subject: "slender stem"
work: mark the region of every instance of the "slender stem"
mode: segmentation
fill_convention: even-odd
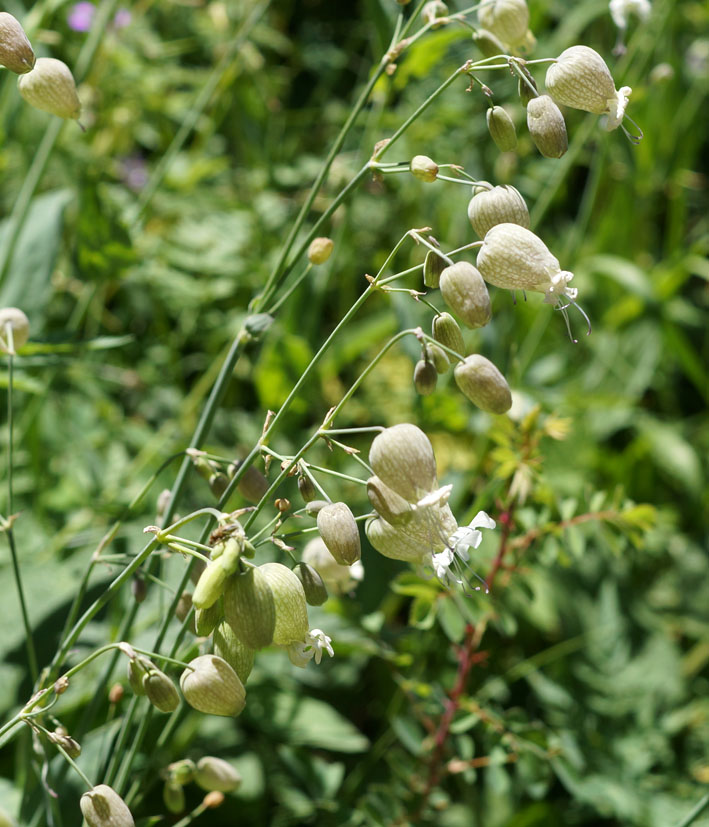
[[[700,799],[700,800],[681,822],[679,822],[675,827],[689,827],[696,819],[700,815],[709,807],[709,792]]]

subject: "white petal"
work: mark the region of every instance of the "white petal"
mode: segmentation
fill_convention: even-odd
[[[441,552],[432,555],[432,564],[437,578],[443,581],[448,576],[449,568],[454,558],[453,552],[448,547]]]
[[[609,99],[608,103],[609,111],[607,118],[607,122],[605,127],[607,131],[611,131],[620,126],[624,118],[629,98],[632,91],[631,87],[626,86],[617,91],[615,98]]]
[[[449,484],[433,491],[421,498],[416,504],[417,507],[422,508],[437,505],[444,505],[448,502],[453,486]]]
[[[485,511],[479,511],[470,523],[470,527],[474,529],[481,528],[495,529],[496,523]]]

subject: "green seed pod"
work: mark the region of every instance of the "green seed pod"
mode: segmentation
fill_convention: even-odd
[[[223,593],[227,579],[229,575],[223,566],[219,565],[219,559],[208,564],[202,573],[195,587],[192,597],[192,602],[196,609],[204,610],[212,607]]]
[[[385,521],[394,526],[403,526],[413,518],[414,513],[409,503],[402,497],[386,485],[377,476],[372,476],[367,481],[367,494],[372,506]]]
[[[222,472],[216,472],[211,474],[208,480],[208,483],[211,491],[217,500],[221,498],[228,486],[229,482],[228,476]]]
[[[495,36],[503,43],[513,47],[520,45],[526,41],[529,22],[529,12],[525,0],[492,0],[491,2],[481,5],[478,9],[478,19],[481,26]]]
[[[302,583],[294,572],[285,565],[276,562],[272,562],[261,565],[260,569],[272,591],[274,598],[276,613],[276,620],[273,638],[274,644],[287,646],[295,642],[304,641],[309,629],[306,599]]]
[[[362,564],[359,560],[352,566],[340,565],[334,558],[320,537],[317,537],[307,543],[303,551],[302,559],[303,563],[313,567],[321,577],[327,588],[337,594],[350,591],[363,576]]]
[[[258,341],[272,325],[274,318],[270,315],[266,313],[257,313],[248,316],[244,322],[244,329],[252,339]]]
[[[475,193],[468,206],[468,217],[475,232],[482,239],[493,226],[504,223],[514,223],[527,228],[531,225],[528,209],[523,198],[516,188],[509,186],[498,186],[488,189],[475,187]]]
[[[623,119],[631,89],[625,86],[617,93],[613,78],[603,58],[594,50],[586,46],[579,45],[566,49],[547,70],[545,84],[549,93],[556,102],[573,108],[592,113],[609,115],[609,130],[617,128]]]
[[[414,369],[413,378],[414,385],[417,393],[423,396],[429,395],[435,391],[438,375],[434,365],[430,362],[423,360],[419,360],[416,364]]]
[[[490,32],[484,29],[479,29],[477,32],[473,33],[472,38],[474,42],[478,47],[482,53],[484,57],[494,57],[500,55],[504,55],[506,51],[505,47],[499,39]]]
[[[489,294],[484,281],[477,268],[468,262],[460,261],[446,268],[441,277],[441,292],[446,303],[452,311],[456,313],[464,324],[472,328],[478,328],[487,324],[491,318],[491,307]]]
[[[432,335],[434,339],[462,356],[465,356],[465,346],[461,329],[455,319],[447,312],[442,312],[434,317],[432,324]],[[457,361],[451,354],[446,354],[450,364],[452,364]]]
[[[198,760],[195,775],[195,782],[203,789],[207,791],[216,791],[226,793],[235,791],[242,784],[242,776],[230,763],[216,757],[206,756]]]
[[[260,649],[271,644],[276,624],[276,612],[273,593],[265,577],[259,568],[251,566],[242,573],[231,576],[227,581],[224,592],[224,610],[225,618],[236,635],[246,647],[253,649]]]
[[[527,107],[530,100],[533,98],[538,96],[538,88],[536,82],[530,72],[524,67],[518,67],[524,76],[518,78],[518,93],[523,106]]]
[[[206,714],[211,714],[228,717],[235,717],[244,709],[246,693],[243,685],[236,673],[226,661],[215,655],[204,655],[192,660],[180,677],[180,686],[187,703],[195,709]]]
[[[156,707],[159,711],[167,713],[175,710],[179,704],[179,695],[175,686],[171,679],[163,672],[153,667],[143,678],[143,689],[151,704]]]
[[[421,546],[417,541],[389,524],[381,518],[372,518],[365,523],[365,531],[367,538],[374,549],[387,558],[409,562],[422,562],[427,552],[426,548]]]
[[[254,650],[245,646],[234,633],[228,623],[224,622],[215,627],[213,634],[214,653],[228,663],[234,670],[241,681],[245,685],[253,667],[255,656]]]
[[[382,555],[390,558],[416,563],[425,561],[431,553],[444,550],[449,539],[458,527],[450,508],[446,505],[426,507],[416,511],[413,520],[405,526],[398,527],[392,526],[379,517],[368,521],[364,529],[372,546]]]
[[[505,414],[513,404],[509,386],[504,377],[494,364],[484,357],[478,354],[467,356],[464,362],[458,364],[454,370],[455,382],[466,397],[482,410],[494,414]]]
[[[134,821],[129,809],[123,800],[111,787],[102,784],[96,786],[81,796],[80,803],[81,812],[89,827],[134,827]]]
[[[310,243],[307,254],[309,262],[314,265],[319,265],[325,263],[330,257],[334,247],[334,243],[330,238],[324,237],[317,237]]]
[[[18,87],[21,95],[29,104],[40,110],[45,111],[66,119],[78,119],[81,107],[72,73],[68,66],[60,60],[54,58],[42,57],[37,59],[33,69],[25,74],[18,76]]]
[[[527,123],[530,134],[535,145],[542,155],[549,158],[560,158],[565,154],[568,148],[568,140],[565,122],[562,113],[549,95],[542,95],[530,100],[527,107]]]
[[[307,475],[303,474],[298,477],[297,484],[299,492],[304,502],[308,503],[314,500],[318,497],[318,493],[311,479]]]
[[[556,303],[563,297],[574,301],[578,292],[573,288],[568,287],[568,282],[573,278],[573,274],[567,271],[561,271],[559,261],[551,253],[542,240],[529,230],[516,224],[501,224],[494,227],[487,233],[478,254],[477,265],[483,277],[488,283],[510,290],[530,290],[545,293],[545,302]]]
[[[437,487],[436,464],[432,446],[426,434],[415,425],[406,423],[388,428],[376,436],[371,445],[369,455],[369,463],[376,475],[386,485],[410,503],[414,503]]]
[[[174,814],[178,814],[184,811],[186,804],[184,790],[179,784],[174,784],[169,781],[165,783],[163,790],[163,801],[168,812]]]
[[[30,43],[21,25],[14,16],[6,12],[0,12],[0,65],[5,67],[17,74],[23,74],[30,71],[35,66],[35,56]]]
[[[425,345],[426,360],[433,364],[438,374],[443,374],[447,372],[451,364],[445,351],[437,345],[429,343]]]
[[[199,609],[195,609],[195,631],[198,636],[203,637],[210,635],[223,618],[223,607],[218,599],[217,601],[207,608]]]
[[[502,152],[512,151],[516,149],[517,145],[517,140],[515,126],[509,114],[500,106],[493,106],[487,110],[486,117],[488,129],[491,136],[498,149]]]
[[[439,167],[431,158],[421,155],[417,155],[410,161],[410,170],[414,177],[426,183],[430,183],[435,181],[438,173]]]
[[[439,255],[433,251],[429,250],[424,261],[423,276],[424,285],[430,288],[438,288],[440,279],[440,275],[446,265],[445,260]]]
[[[322,578],[316,569],[302,561],[294,567],[293,571],[300,581],[303,587],[307,603],[313,606],[319,606],[326,602],[328,595],[327,589]]]
[[[13,307],[9,307],[0,309],[0,352],[10,353],[10,341],[8,333],[8,327],[12,332],[12,353],[14,354],[17,348],[22,347],[27,341],[29,337],[29,321],[25,313],[20,309]]]
[[[242,496],[251,503],[258,503],[266,493],[269,487],[268,481],[261,471],[251,464],[237,485],[237,489]],[[228,469],[230,478],[233,478],[241,464],[241,460],[231,464]]]
[[[346,504],[341,502],[329,503],[317,513],[317,527],[321,537],[330,552],[338,563],[342,565],[351,565],[361,557],[361,549],[359,532],[353,513]]]

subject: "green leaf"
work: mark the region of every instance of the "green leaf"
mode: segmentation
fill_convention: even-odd
[[[300,698],[282,694],[278,696],[273,718],[275,724],[284,727],[289,743],[332,750],[337,752],[354,753],[365,751],[369,745],[369,740],[331,706],[324,702],[311,698]]]

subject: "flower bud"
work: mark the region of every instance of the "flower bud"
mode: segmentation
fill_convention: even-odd
[[[448,8],[446,4],[440,0],[430,0],[432,1],[425,4],[421,12],[423,20],[427,23],[431,23],[440,18],[445,18],[448,14]],[[434,24],[433,28],[437,28],[438,26]]]
[[[242,496],[251,503],[258,503],[266,493],[269,487],[268,481],[261,471],[253,465],[250,465],[237,485],[237,489]],[[230,478],[233,478],[242,462],[238,461],[231,464],[228,469]]]
[[[254,650],[247,647],[237,637],[228,623],[222,622],[213,631],[214,653],[228,663],[236,673],[243,684],[247,681],[253,667],[255,655]]]
[[[305,508],[306,512],[311,516],[314,516],[318,514],[320,510],[330,504],[326,500],[316,499],[307,502]]]
[[[177,786],[183,786],[190,783],[194,778],[194,774],[196,767],[194,763],[191,759],[182,759],[168,765],[164,774],[169,782]]]
[[[5,67],[17,74],[22,74],[31,70],[35,64],[35,56],[30,43],[21,25],[14,16],[6,12],[0,12],[0,65]]]
[[[321,576],[316,569],[302,561],[294,567],[293,571],[300,581],[303,587],[307,603],[313,606],[319,606],[326,602],[328,595],[326,586]]]
[[[209,563],[202,573],[195,587],[192,597],[192,602],[196,609],[207,609],[213,606],[222,594],[229,575],[222,565],[218,565],[218,559]]]
[[[413,511],[410,504],[402,497],[386,485],[377,476],[372,476],[367,481],[367,495],[372,506],[385,521],[394,526],[403,526],[413,518]]]
[[[303,564],[313,567],[321,577],[328,589],[337,594],[350,591],[363,576],[363,570],[361,562],[357,561],[351,566],[341,565],[334,558],[321,538],[317,537],[307,543],[303,551],[302,560]]]
[[[416,364],[414,369],[413,378],[414,386],[417,393],[423,396],[427,396],[434,392],[436,387],[438,374],[434,366],[431,362],[424,360],[419,360]]]
[[[33,69],[18,78],[18,88],[23,98],[30,104],[36,108],[67,119],[78,119],[81,107],[72,73],[68,66],[60,60],[54,58],[42,57],[37,59]]]
[[[141,576],[132,577],[131,584],[131,591],[134,601],[139,604],[143,602],[147,595],[147,587],[145,579]]]
[[[430,183],[435,181],[439,170],[438,165],[429,157],[421,155],[417,155],[410,161],[410,171],[416,178],[424,182]]]
[[[311,479],[305,473],[298,476],[297,484],[299,492],[304,502],[308,503],[316,499],[318,495],[318,493]]]
[[[81,747],[79,743],[71,737],[64,731],[58,729],[48,734],[48,740],[62,748],[72,759],[79,757],[81,753]]]
[[[14,354],[18,348],[22,347],[27,341],[29,337],[29,320],[23,311],[17,308],[11,307],[0,309],[0,352]],[[12,333],[12,350],[10,350],[10,341],[8,328],[10,328]]]
[[[192,595],[188,592],[182,592],[175,609],[175,615],[180,622],[184,621],[192,608]]]
[[[503,43],[511,47],[515,47],[524,43],[528,36],[529,12],[525,0],[491,0],[493,1],[481,4],[478,10],[478,19],[481,27],[491,33]]]
[[[415,425],[406,423],[388,428],[376,436],[371,445],[369,455],[369,462],[375,474],[386,485],[410,503],[415,503],[423,496],[437,487],[436,464],[432,446],[426,434]]]
[[[272,591],[274,599],[276,614],[273,642],[278,645],[287,646],[294,642],[304,640],[309,628],[306,599],[302,583],[294,572],[286,566],[276,562],[270,562],[259,567]],[[359,543],[359,533],[356,539]]]
[[[461,329],[455,319],[447,312],[442,312],[434,317],[432,324],[432,335],[434,339],[462,356],[465,356],[465,346]],[[452,364],[457,361],[451,354],[446,354],[450,364]]]
[[[317,527],[321,537],[331,554],[339,564],[348,566],[360,559],[361,551],[359,532],[354,516],[348,506],[344,502],[329,503],[317,513]]]
[[[228,717],[236,717],[244,709],[246,693],[243,685],[236,673],[226,661],[216,655],[204,655],[193,659],[180,677],[180,686],[186,701],[195,709],[204,713]]]
[[[560,158],[565,154],[568,148],[568,140],[565,122],[562,114],[558,107],[548,95],[541,95],[530,100],[527,106],[527,123],[530,134],[535,145],[542,155],[549,158]]]
[[[253,649],[259,649],[271,644],[276,624],[276,612],[273,593],[264,575],[259,568],[250,566],[242,573],[234,575],[228,579],[224,593],[224,610],[225,618],[236,635],[246,647]]]
[[[154,667],[143,677],[143,689],[151,704],[156,707],[159,711],[167,713],[174,711],[179,704],[179,695],[175,686],[171,679],[163,672]]]
[[[506,50],[501,41],[492,33],[484,29],[480,29],[476,32],[472,34],[472,39],[481,51],[484,57],[493,57],[504,54]]]
[[[551,253],[541,239],[529,230],[516,224],[501,224],[492,228],[486,235],[478,254],[477,265],[482,276],[489,283],[509,290],[530,290],[545,293],[545,303],[557,303],[562,297],[574,301],[578,292],[573,288],[569,288],[568,283],[573,277],[572,273],[560,270],[559,262]]]
[[[334,243],[330,238],[324,237],[317,237],[310,243],[307,254],[309,262],[314,265],[319,265],[325,263],[330,257],[334,247]]]
[[[215,809],[224,803],[224,794],[218,791],[209,791],[204,798],[202,804],[206,809]]]
[[[524,76],[520,76],[518,80],[518,93],[523,106],[527,107],[530,100],[538,96],[538,88],[536,82],[530,72],[524,67],[522,66],[518,67]]]
[[[502,152],[513,151],[517,146],[517,140],[515,126],[509,114],[500,106],[493,106],[487,110],[486,117],[488,129],[491,136],[498,149]]]
[[[167,781],[164,786],[163,791],[163,801],[168,812],[174,814],[178,814],[184,811],[186,804],[184,791],[181,785]]]
[[[143,684],[143,680],[150,670],[155,668],[151,661],[145,657],[140,655],[129,659],[127,670],[127,675],[129,683],[134,694],[141,696],[146,694]]]
[[[198,636],[203,637],[210,635],[223,618],[223,607],[218,600],[209,607],[195,610],[195,631]]]
[[[110,704],[114,705],[120,703],[124,696],[125,692],[123,685],[120,683],[114,683],[110,688],[108,694],[108,700]]]
[[[482,410],[495,414],[504,414],[509,410],[512,404],[511,394],[508,383],[495,365],[486,358],[478,354],[472,354],[454,368],[454,375],[456,383],[466,397]]]
[[[529,229],[530,221],[528,209],[523,198],[516,188],[509,186],[497,186],[490,189],[475,188],[475,193],[468,206],[468,217],[475,232],[482,239],[493,226],[504,223],[514,223]]]
[[[440,374],[444,374],[448,371],[450,364],[447,354],[442,348],[437,345],[429,343],[426,343],[424,350],[425,350],[425,359],[433,364],[437,373]]]
[[[197,761],[194,781],[203,789],[207,791],[232,792],[239,788],[242,782],[241,774],[228,762],[216,757],[206,756]]]
[[[210,475],[208,482],[211,491],[217,500],[221,498],[227,488],[229,483],[229,479],[227,475],[221,471],[217,471]]]
[[[489,294],[483,278],[477,269],[471,263],[460,261],[446,268],[442,273],[440,287],[444,300],[451,310],[457,314],[463,323],[472,328],[478,328],[487,324],[491,318],[491,307]]]
[[[556,102],[573,108],[592,113],[608,115],[607,130],[611,131],[619,126],[623,120],[629,96],[632,90],[628,87],[623,87],[620,91],[616,91],[613,78],[603,58],[590,47],[580,45],[567,48],[549,68],[546,75],[545,84],[549,93]]]
[[[80,803],[81,812],[89,827],[134,827],[134,821],[129,809],[121,797],[109,786],[101,784],[96,786],[81,796]]]
[[[424,261],[423,274],[424,285],[430,288],[439,288],[440,274],[446,266],[445,260],[433,250],[429,250]]]

